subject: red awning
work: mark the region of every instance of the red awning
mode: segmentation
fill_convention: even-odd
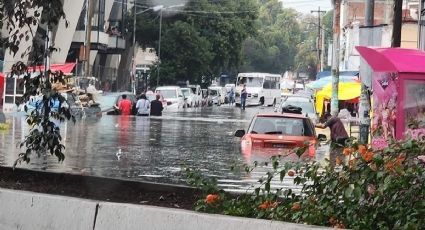
[[[356,48],[360,54],[375,72],[389,72],[412,73],[425,73],[425,52],[418,50],[414,49],[394,48],[373,48],[369,47],[357,46]]]
[[[64,64],[54,64],[50,65],[50,69],[52,72],[61,71],[66,74],[70,74],[74,68],[76,64],[77,63],[66,63]],[[44,65],[40,65],[42,66],[31,67],[30,70],[39,71],[39,72],[44,71]]]

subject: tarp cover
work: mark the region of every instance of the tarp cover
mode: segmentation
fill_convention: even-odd
[[[332,77],[330,76],[328,76],[315,81],[311,82],[305,86],[311,89],[319,90],[323,88],[332,82]],[[358,77],[356,76],[339,76],[339,82],[356,82],[358,81]]]
[[[359,97],[361,93],[361,83],[359,82],[347,82],[343,83],[339,83],[338,94],[338,99],[340,100],[349,101],[347,100],[352,100]],[[323,109],[323,103],[325,99],[330,99],[332,95],[332,84],[329,84],[321,90],[316,93],[316,111],[321,115],[322,115]]]
[[[418,50],[414,49],[394,48],[374,48],[361,46],[357,46],[356,48],[360,54],[375,72],[389,72],[412,73],[425,73],[425,52]]]
[[[52,72],[61,71],[65,74],[70,74],[74,68],[76,64],[77,63],[66,63],[64,64],[52,64],[50,65],[50,69]],[[42,64],[41,66],[32,67],[28,68],[31,70],[29,71],[35,71],[39,72],[44,71],[44,67]]]

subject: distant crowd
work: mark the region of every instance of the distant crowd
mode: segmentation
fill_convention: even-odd
[[[158,94],[156,95],[156,99],[151,101],[148,100],[145,94],[141,94],[140,98],[138,99],[135,107],[136,109],[136,115],[139,116],[162,116],[163,106],[161,101],[160,100],[160,95]],[[115,108],[119,111],[120,115],[132,115],[133,105],[131,101],[126,97],[128,96],[124,94],[119,102],[117,107]]]

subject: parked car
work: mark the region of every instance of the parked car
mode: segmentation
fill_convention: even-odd
[[[225,98],[227,93],[226,92],[225,88],[218,86],[212,86],[208,88],[208,89],[210,100],[212,104],[220,105],[225,103]]]
[[[132,115],[136,115],[137,111],[136,109],[137,97],[136,95],[130,92],[115,92],[113,93],[105,93],[100,96],[99,97],[98,102],[100,106],[102,113],[109,115],[119,115],[120,113],[118,109],[115,108],[118,106],[120,100],[122,99],[122,95],[127,95],[127,99],[129,99],[132,103],[133,108],[132,109]]]
[[[202,103],[202,93],[201,86],[199,85],[189,85],[188,87],[190,88],[195,96],[194,97],[194,101],[193,101],[195,106],[197,107],[201,105]]]
[[[308,117],[312,120],[314,124],[316,124],[318,120],[318,116],[316,110],[314,100],[307,96],[299,95],[293,95],[285,98],[284,97],[282,101],[278,108],[278,111],[282,112],[282,108],[289,106],[293,106],[298,107],[302,109],[302,113]]]
[[[236,131],[235,136],[237,137],[241,137],[241,146],[243,154],[248,154],[260,152],[264,152],[272,154],[282,155],[291,153],[290,151],[297,147],[301,147],[308,143],[308,147],[305,153],[306,154],[311,157],[315,155],[316,151],[316,144],[319,139],[323,140],[327,137],[321,134],[318,138],[316,138],[315,127],[311,120],[302,114],[286,113],[281,114],[275,113],[270,114],[259,114],[255,115],[247,131],[243,130]]]
[[[184,106],[187,107],[192,107],[197,106],[200,104],[196,102],[196,97],[197,97],[190,88],[181,88],[184,98]]]
[[[170,108],[174,108],[172,107],[179,108],[183,108],[184,104],[184,97],[181,88],[178,86],[161,86],[163,87],[158,87],[155,91],[155,93],[162,95],[162,96],[167,102],[167,107]]]

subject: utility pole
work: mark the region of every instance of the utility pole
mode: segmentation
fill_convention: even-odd
[[[393,27],[392,40],[391,47],[400,47],[401,45],[401,39],[402,19],[402,11],[403,1],[401,0],[394,1],[393,15],[394,13],[393,20]]]
[[[418,24],[418,49],[423,50],[425,50],[425,22],[424,24],[425,16],[425,0],[419,0],[419,10],[418,15],[419,13]]]
[[[369,66],[365,62],[361,62],[360,70],[361,90],[360,100],[359,107],[360,129],[359,138],[359,142],[364,144],[368,144],[369,140],[370,121],[370,100],[369,96],[370,89],[366,86],[365,82],[371,78],[371,70]],[[367,29],[368,33],[368,38],[366,43],[361,45],[369,45],[367,46],[373,45],[373,41],[372,41],[371,37],[373,37],[374,15],[374,0],[366,0],[365,13],[365,26],[369,28]]]
[[[159,85],[160,72],[161,56],[161,44],[162,28],[162,23],[163,13],[163,9],[161,9],[160,12],[160,20],[159,35],[158,54],[158,58],[157,75],[157,80],[156,87],[160,86]]]
[[[339,112],[338,90],[339,82],[339,73],[340,51],[340,16],[341,0],[333,0],[334,9],[333,22],[333,43],[332,78],[332,84],[331,107],[331,116],[337,116]]]
[[[90,59],[91,41],[92,21],[93,14],[92,10],[93,6],[93,0],[86,0],[86,17],[85,21],[86,27],[86,33],[84,45],[85,62],[84,69],[84,77],[88,78],[89,77],[91,76],[90,69]]]
[[[136,42],[136,16],[137,14],[136,1],[134,1],[133,21],[133,49],[132,68],[131,72],[132,76],[132,88],[133,94],[136,94],[136,60],[137,50],[136,52],[137,47]]]
[[[323,50],[322,34],[321,17],[321,13],[326,13],[326,11],[322,11],[321,12],[320,7],[318,7],[318,10],[312,10],[311,13],[317,13],[318,15],[318,35],[316,45],[317,53],[318,67],[318,71],[323,71],[323,54],[322,56]]]
[[[48,23],[46,30],[45,50],[44,55],[44,77],[46,81],[48,81],[50,76],[49,77],[50,61],[50,49],[52,38],[52,33],[50,25]]]

